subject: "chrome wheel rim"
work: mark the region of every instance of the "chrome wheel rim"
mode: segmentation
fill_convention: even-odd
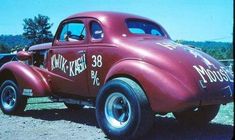
[[[131,109],[130,103],[128,99],[122,94],[117,92],[113,93],[112,93],[107,99],[105,103],[105,109],[104,107],[105,112],[105,116],[109,123],[111,125],[116,128],[122,128],[126,126],[130,120],[132,112]]]
[[[2,104],[3,108],[7,109],[11,109],[15,106],[16,102],[16,91],[14,87],[10,85],[7,86],[2,90],[1,99]]]

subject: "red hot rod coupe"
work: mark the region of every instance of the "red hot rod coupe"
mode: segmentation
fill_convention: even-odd
[[[177,120],[182,123],[206,124],[212,120],[218,112],[221,104],[225,104],[233,101],[234,83],[232,74],[222,64],[212,57],[202,52],[191,47],[179,44],[172,41],[170,37],[161,25],[147,18],[129,14],[110,12],[87,12],[73,15],[61,22],[52,43],[43,44],[31,46],[27,52],[22,51],[17,54],[19,61],[9,62],[3,65],[0,70],[0,104],[2,111],[6,114],[15,114],[24,111],[28,97],[37,97],[48,96],[54,101],[61,101],[69,108],[78,109],[82,109],[84,105],[88,105],[96,107],[96,112],[97,122],[106,135],[111,138],[126,139],[132,139],[142,135],[150,128],[155,114],[164,114],[172,112]]]

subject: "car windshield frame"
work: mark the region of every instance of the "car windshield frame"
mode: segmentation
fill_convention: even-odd
[[[128,32],[133,35],[150,35],[156,37],[164,37],[166,36],[165,32],[161,28],[161,26],[160,26],[154,22],[148,20],[142,19],[129,18],[125,20],[126,27]],[[158,35],[155,35],[151,33],[152,30],[156,30],[158,33]],[[139,31],[142,33],[135,32],[133,31]],[[141,29],[142,31],[142,32],[140,31]]]

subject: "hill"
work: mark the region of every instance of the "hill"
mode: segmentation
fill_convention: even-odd
[[[207,41],[203,42],[195,41],[177,40],[175,41],[182,44],[188,45],[199,48],[203,51],[209,54],[218,59],[232,59],[233,57],[233,47],[232,43],[226,42],[221,42]],[[29,46],[30,42],[29,40],[25,38],[21,35],[0,35],[0,53],[9,52],[13,50],[18,50],[16,49],[23,48]]]
[[[204,52],[209,54],[214,57],[218,59],[233,59],[233,44],[228,42],[222,42],[206,41],[205,42],[193,41],[177,40],[176,42],[187,45],[199,48]]]
[[[22,36],[23,35],[0,35],[0,53],[7,52],[11,51],[12,49],[21,48],[27,47],[30,43],[30,41]]]

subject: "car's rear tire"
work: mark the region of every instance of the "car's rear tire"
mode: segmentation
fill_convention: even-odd
[[[83,109],[84,105],[75,104],[65,103],[64,101],[65,106],[70,110],[79,110]]]
[[[153,123],[153,116],[154,116],[147,98],[143,90],[137,83],[130,79],[126,78],[116,78],[106,83],[101,89],[98,94],[96,101],[96,116],[98,124],[107,136],[112,139],[134,139],[145,134],[151,127]]]
[[[23,112],[26,106],[27,102],[27,97],[23,96],[19,91],[19,88],[15,81],[11,80],[7,80],[1,85],[0,90],[0,106],[3,112],[4,113],[10,115],[15,115]]]
[[[191,109],[180,112],[175,112],[173,113],[175,117],[181,124],[188,125],[200,126],[207,125],[211,120],[215,118],[215,117],[219,111],[220,105],[209,105],[207,106],[203,106],[196,108]]]

